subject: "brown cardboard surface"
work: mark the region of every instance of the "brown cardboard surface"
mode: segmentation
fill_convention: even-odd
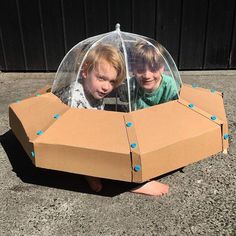
[[[222,151],[221,134],[220,128],[215,127],[215,129],[208,131],[201,135],[185,139],[149,153],[142,154],[141,156],[143,173],[142,171],[142,181],[148,180],[152,178],[169,172],[188,165],[189,164],[193,163]]]
[[[219,92],[216,91],[212,93],[209,89],[199,88],[201,87],[194,88],[190,85],[186,84],[184,84],[181,90],[180,97],[192,103],[200,108],[204,111],[216,116],[217,118],[222,120],[223,121],[222,128],[222,141],[223,145],[222,149],[227,149],[229,145],[228,143],[228,139],[223,138],[224,134],[228,134],[228,124],[224,106],[223,99],[223,94]]]
[[[140,153],[146,153],[164,147],[182,140],[201,135],[215,128],[216,127],[221,127],[212,121],[197,113],[189,108],[185,107],[177,101],[174,101],[163,104],[134,112],[132,115],[135,125],[136,134],[139,144]]]
[[[180,96],[181,98],[190,102],[212,115],[214,115],[225,122],[227,122],[227,120],[224,107],[222,94],[218,92],[216,92],[212,93],[209,89],[198,88],[193,88],[192,86],[185,84],[182,85]]]
[[[60,115],[70,108],[62,103],[56,96],[51,93],[47,93],[40,96],[37,96],[23,100],[19,102],[11,104],[10,108],[15,114],[15,115],[20,121],[29,140],[33,140],[38,137],[37,132],[40,130],[44,132],[49,126],[57,120],[54,117],[55,113]],[[9,118],[11,119],[11,115]]]
[[[42,88],[38,89],[35,93],[30,96],[31,97],[37,96],[40,95],[47,93],[49,93],[51,90],[51,85],[47,85]]]
[[[135,129],[140,151],[142,168],[142,181],[145,181],[158,175],[160,175],[184,166],[197,161],[215,153],[222,151],[221,132],[221,126],[191,109],[181,104],[177,101],[174,101],[132,113],[132,118],[135,124]]]
[[[34,141],[35,147],[35,154],[36,166],[46,168],[54,169],[69,172],[82,174],[100,177],[127,181],[131,181],[131,164],[129,143],[128,143],[123,113],[81,109],[76,109],[70,108],[40,136]]]
[[[228,140],[224,140],[223,136],[228,128],[221,93],[212,93],[203,89],[192,88],[188,86],[183,86],[180,99],[133,112],[127,113],[70,108],[64,104],[52,93],[47,93],[12,104],[9,109],[10,126],[29,156],[34,152],[34,156],[30,159],[39,167],[87,175],[133,182],[143,182],[147,180],[197,161],[221,151],[228,146]],[[188,103],[194,103],[195,109],[188,108]],[[215,114],[218,119],[214,121],[209,118]],[[132,123],[131,127],[126,126],[128,122]],[[134,171],[137,165],[141,170]],[[37,131],[42,131],[41,135],[37,135]],[[130,146],[135,143],[135,148]],[[59,117],[54,118],[57,113]]]
[[[135,130],[135,124],[132,118],[132,113],[127,113],[129,114],[125,114],[124,117],[126,125],[127,136],[129,143],[131,159],[132,177],[132,182],[142,182],[142,170],[141,168],[138,172],[136,168],[140,168],[141,166],[141,161],[140,154],[139,145]]]
[[[25,151],[34,163],[34,158],[32,158],[33,145],[32,142],[30,142],[28,137],[23,126],[21,122],[14,112],[10,106],[9,109],[9,120],[10,126],[18,140],[21,144],[23,147]]]
[[[129,153],[113,153],[105,151],[88,149],[84,148],[61,145],[51,144],[35,143],[35,148],[36,166],[44,168],[58,170],[67,172],[99,177],[111,179],[121,180],[130,182],[132,181],[131,170],[131,164],[130,157]]]
[[[40,143],[55,144],[68,146],[75,147],[79,147],[88,149],[93,149],[99,151],[105,151],[125,154],[129,153],[129,143],[128,143],[123,113],[115,112],[81,109],[70,108],[45,131],[42,135],[38,136],[35,142]]]

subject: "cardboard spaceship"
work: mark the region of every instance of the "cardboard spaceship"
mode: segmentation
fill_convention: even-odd
[[[32,97],[10,104],[9,112],[10,127],[33,163],[37,167],[110,179],[141,183],[153,178],[185,166],[228,149],[228,132],[227,121],[223,101],[223,94],[214,90],[200,88],[194,85],[182,84],[179,90],[179,99],[140,110],[125,112],[108,111],[104,110],[78,109],[65,104],[52,92],[50,87],[43,88]]]

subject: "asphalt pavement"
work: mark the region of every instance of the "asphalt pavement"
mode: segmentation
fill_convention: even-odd
[[[221,235],[236,236],[236,142],[235,138],[236,124],[236,71],[190,71],[181,73],[184,83],[195,83],[202,87],[224,92],[224,102],[229,124],[230,138],[230,147],[227,155],[221,153],[168,174],[158,179],[163,183],[167,183],[170,187],[170,191],[166,196],[154,197],[130,193],[128,184],[116,181],[104,181],[104,189],[101,194],[95,194],[91,192],[83,178],[79,175],[72,174],[35,168],[31,163],[10,129],[8,121],[8,105],[18,99],[23,99],[45,85],[53,83],[54,73],[0,73],[0,205],[0,235],[6,236],[17,235],[48,235],[125,235],[148,235],[172,236],[205,235],[210,236]]]

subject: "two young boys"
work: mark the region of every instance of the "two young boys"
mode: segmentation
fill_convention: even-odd
[[[114,47],[110,45],[101,44],[91,49],[86,57],[81,69],[80,76],[76,82],[72,84],[64,90],[57,94],[65,103],[69,104],[73,107],[79,108],[96,109],[104,109],[103,98],[108,95],[111,91],[119,86],[125,78],[125,66],[122,54]],[[132,69],[135,77],[135,83],[139,86],[136,86],[134,94],[134,105],[136,109],[140,109],[167,101],[169,101],[177,98],[177,89],[174,80],[170,77],[163,75],[164,67],[164,62],[161,55],[156,50],[153,46],[140,42],[135,45],[134,54],[135,62]],[[155,181],[151,181],[131,191],[133,192],[151,195],[161,195],[168,192],[168,186]],[[86,179],[90,187],[93,191],[98,192],[102,190],[102,184],[99,178],[86,176]],[[68,90],[71,90],[71,95],[68,101]]]

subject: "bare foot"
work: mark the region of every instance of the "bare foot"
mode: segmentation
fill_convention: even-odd
[[[154,181],[150,181],[139,187],[135,189],[131,190],[131,192],[136,193],[144,194],[152,196],[160,196],[168,193],[169,187],[169,186],[153,180]]]
[[[89,176],[85,176],[85,178],[91,189],[96,192],[100,192],[101,191],[103,186],[102,187],[101,179],[96,177]]]

